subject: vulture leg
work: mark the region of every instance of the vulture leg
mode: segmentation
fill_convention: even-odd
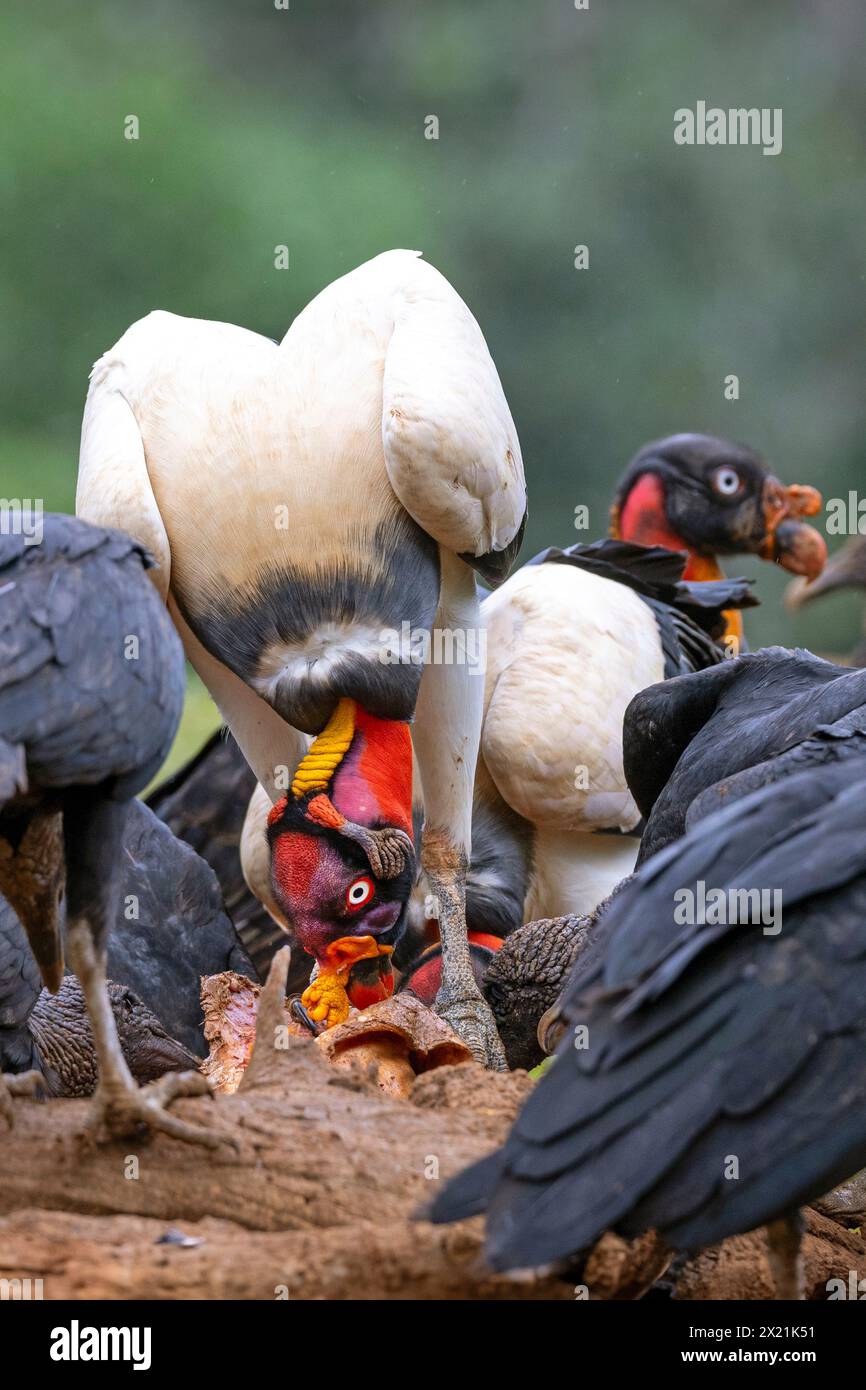
[[[469,664],[466,653],[477,652],[481,620],[473,572],[454,556],[442,551],[442,589],[435,623],[437,631],[463,635],[462,660],[459,640],[449,648],[453,660],[437,660],[436,644],[422,677],[416,711],[414,746],[424,794],[425,821],[422,842],[422,864],[437,912],[442,952],[442,983],[436,1001],[436,1011],[465,1040],[477,1061],[493,1069],[506,1069],[505,1055],[493,1016],[476,983],[468,944],[465,911],[466,877],[470,854],[473,793],[483,706],[484,682],[483,662]],[[443,645],[439,658],[449,654]]]
[[[7,1126],[11,1129],[14,1124],[12,1098],[18,1096],[35,1097],[39,1091],[45,1089],[45,1077],[35,1069],[30,1071],[14,1074],[0,1073],[0,1118],[6,1121]]]
[[[57,805],[50,803],[23,816],[17,823],[7,821],[0,839],[0,889],[25,928],[30,948],[46,987],[54,994],[60,987],[65,972],[59,908],[64,889],[62,818]]]
[[[801,1211],[767,1224],[766,1234],[769,1266],[776,1290],[776,1297],[781,1300],[801,1300],[805,1297],[802,1252],[802,1238],[804,1223]]]
[[[219,1134],[190,1124],[170,1114],[164,1106],[178,1096],[211,1093],[205,1077],[199,1072],[180,1072],[139,1090],[121,1051],[106,984],[105,957],[109,927],[121,909],[117,868],[121,860],[126,806],[89,794],[68,795],[64,808],[64,833],[67,874],[67,944],[70,963],[81,984],[92,1028],[98,1066],[99,1081],[93,1103],[92,1126],[99,1138],[133,1135],[144,1128],[166,1132],[176,1138],[215,1147],[221,1142]]]

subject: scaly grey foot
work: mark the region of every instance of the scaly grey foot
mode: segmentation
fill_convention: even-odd
[[[504,1050],[491,1009],[479,991],[451,998],[443,988],[436,997],[435,1011],[467,1045],[476,1061],[491,1070],[504,1071],[508,1069]]]

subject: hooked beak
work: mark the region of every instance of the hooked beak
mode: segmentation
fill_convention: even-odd
[[[785,605],[795,612],[815,598],[847,588],[866,588],[866,538],[858,536],[853,538],[830,558],[820,575],[811,582],[801,579],[794,580],[788,587],[785,594]]]
[[[822,504],[822,494],[812,487],[797,485],[786,487],[771,475],[765,482],[761,502],[765,534],[757,553],[764,559],[774,561],[790,572],[814,580],[821,572],[827,560],[827,549],[825,540],[815,528],[804,523],[802,517],[818,514]]]
[[[567,1026],[561,1012],[559,999],[541,1017],[537,1026],[537,1040],[543,1052],[549,1056],[555,1052]]]
[[[313,1025],[319,1032],[345,1021],[352,1005],[358,1006],[354,998],[352,975],[356,967],[367,961],[377,962],[380,968],[373,973],[390,981],[390,988],[380,995],[378,991],[370,1002],[387,997],[393,992],[393,975],[386,970],[387,960],[393,951],[393,946],[380,944],[374,937],[369,935],[357,937],[343,937],[329,943],[316,957],[318,970],[301,997],[298,1014],[307,1026]]]

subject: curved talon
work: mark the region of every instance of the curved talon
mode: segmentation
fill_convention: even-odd
[[[292,996],[289,1002],[289,1009],[291,1017],[307,1029],[313,1036],[317,1036],[322,1031],[309,1015],[302,1002],[301,996]]]

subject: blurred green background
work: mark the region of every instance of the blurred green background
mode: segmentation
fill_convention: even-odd
[[[786,481],[809,482],[838,497],[863,478],[864,124],[862,0],[643,0],[591,0],[590,11],[576,11],[572,0],[349,0],[231,3],[227,0],[77,0],[7,1],[0,24],[0,185],[3,210],[0,495],[42,497],[49,509],[73,509],[80,417],[90,365],[136,319],[154,308],[241,323],[276,338],[321,286],[386,247],[421,248],[465,296],[488,337],[519,429],[530,490],[530,521],[523,553],[604,534],[613,485],[632,452],[653,436],[684,429],[716,431],[760,448]],[[784,577],[765,565],[735,562],[729,568],[758,575],[764,606],[748,621],[752,645],[776,640],[841,651],[855,642],[862,604],[855,595],[831,599],[795,620],[779,607]],[[673,142],[673,111],[702,99],[711,105],[782,107],[784,149],[775,159],[754,148],[680,148]],[[193,685],[175,762],[216,723],[204,691]],[[579,502],[590,505],[591,531],[575,537],[572,513]],[[740,376],[740,401],[724,400],[723,377]],[[590,269],[574,270],[574,246],[590,246]],[[290,269],[274,269],[274,247],[289,246]],[[425,116],[439,117],[439,141],[424,139]],[[123,138],[127,115],[140,119],[140,140]]]

